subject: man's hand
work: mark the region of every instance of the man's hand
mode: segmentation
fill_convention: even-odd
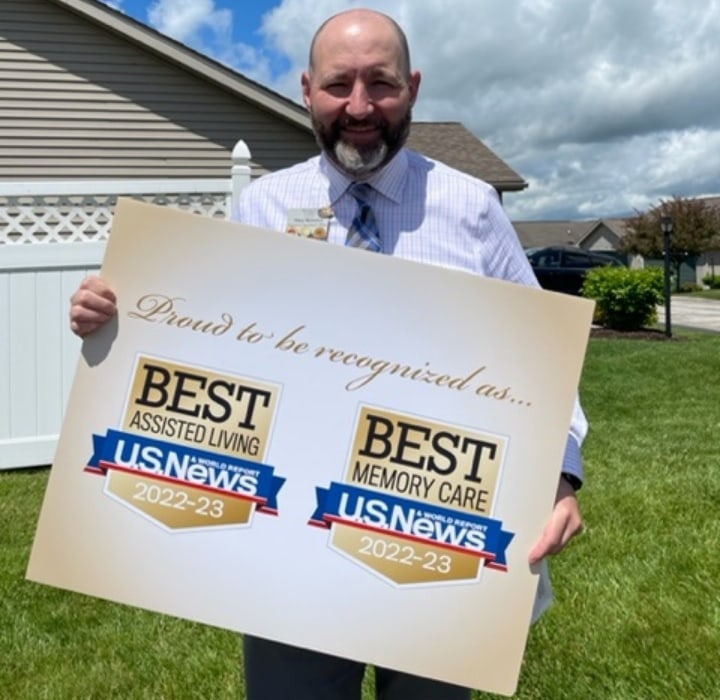
[[[117,311],[115,294],[106,282],[97,276],[92,275],[85,278],[78,289],[71,297],[70,320],[70,328],[76,335],[83,337],[101,327],[113,317]]]
[[[532,548],[529,555],[530,565],[538,563],[541,559],[550,554],[555,554],[561,551],[569,541],[583,529],[582,520],[578,501],[574,489],[562,476],[559,481],[553,513],[540,538]]]

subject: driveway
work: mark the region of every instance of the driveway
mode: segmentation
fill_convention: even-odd
[[[720,332],[720,300],[714,300],[674,295],[671,299],[670,317],[672,326],[682,327]],[[658,307],[658,320],[664,329],[665,319],[665,312],[664,305]]]

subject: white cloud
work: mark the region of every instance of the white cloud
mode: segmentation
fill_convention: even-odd
[[[155,0],[147,10],[148,22],[155,29],[241,72],[247,76],[264,84],[268,84],[272,74],[266,55],[252,46],[234,41],[233,36],[233,23],[236,17],[230,7],[219,7],[214,0]]]
[[[214,35],[219,38],[228,33],[232,22],[232,12],[228,9],[216,9],[213,0],[157,0],[148,8],[148,18],[151,25],[160,31],[184,43],[193,43],[203,31],[208,30]]]

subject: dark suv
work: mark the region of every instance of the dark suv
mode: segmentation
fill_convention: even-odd
[[[590,269],[601,266],[620,266],[624,264],[610,255],[588,251],[579,248],[559,246],[526,249],[526,253],[540,285],[544,289],[578,295],[582,286],[586,272]]]

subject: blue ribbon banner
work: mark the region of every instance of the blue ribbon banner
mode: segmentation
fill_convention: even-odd
[[[87,471],[102,474],[113,468],[136,473],[140,476],[174,482],[185,486],[220,492],[225,495],[257,501],[259,511],[277,514],[277,496],[286,479],[274,475],[274,467],[228,455],[193,448],[183,444],[171,443],[136,434],[109,429],[106,436],[93,435],[93,455],[87,466]]]
[[[503,529],[501,521],[435,505],[394,496],[384,492],[370,490],[347,484],[332,482],[329,488],[316,487],[317,507],[308,524],[329,528],[334,522],[415,540],[487,559],[486,566],[503,570],[507,568],[506,550],[515,534]]]

